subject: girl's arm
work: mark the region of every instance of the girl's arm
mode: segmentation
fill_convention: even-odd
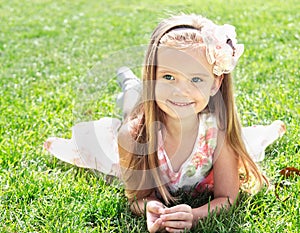
[[[154,189],[152,190],[139,190],[136,200],[130,194],[129,197],[130,207],[131,211],[137,215],[142,215],[146,214],[147,223],[147,227],[150,232],[156,232],[159,230],[163,229],[162,222],[160,216],[163,211],[164,207],[161,201],[158,200],[155,195]],[[130,172],[133,167],[134,161],[132,164],[132,158],[134,150],[132,143],[133,142],[131,133],[129,129],[128,125],[123,125],[119,131],[118,138],[118,144],[120,160],[120,164],[121,172],[123,176],[125,185],[125,189],[129,187],[135,187],[135,184],[129,185],[127,181],[130,183],[135,182],[141,182],[142,177],[136,177],[132,179]],[[133,190],[125,190],[128,195],[131,191],[137,194],[137,192]]]
[[[138,185],[133,184],[131,185],[125,181],[131,180],[129,182],[140,182],[142,177],[140,173],[133,173],[133,177],[139,175],[139,177],[134,177],[137,179],[132,179],[132,175],[131,171],[134,170],[133,166],[134,162],[132,162],[132,158],[134,151],[133,145],[134,141],[131,134],[129,124],[124,124],[120,129],[118,135],[118,147],[120,160],[119,160],[121,171],[125,185],[125,189],[129,187],[138,187]],[[143,215],[145,212],[145,207],[148,201],[156,201],[161,202],[156,198],[154,190],[140,190],[137,198],[129,198],[131,208],[132,212],[138,215]],[[127,193],[130,190],[126,190]],[[134,121],[130,123],[135,123]],[[128,179],[126,178],[131,177]]]
[[[225,137],[222,132],[218,137],[218,142],[221,142],[221,144],[219,143],[216,149],[213,168],[214,172],[214,199],[210,203],[194,209],[192,211],[193,215],[194,223],[197,223],[199,219],[201,219],[207,216],[209,211],[211,212],[215,211],[218,212],[222,208],[227,208],[235,202],[238,196],[239,190],[239,184],[238,162],[238,158],[232,148],[226,142]]]

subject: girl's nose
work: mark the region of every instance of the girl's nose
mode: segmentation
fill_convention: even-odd
[[[182,80],[179,80],[176,84],[174,88],[173,94],[179,96],[188,96],[190,94],[192,86],[192,84],[189,80],[185,79],[180,79]]]

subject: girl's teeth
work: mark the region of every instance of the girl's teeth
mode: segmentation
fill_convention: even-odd
[[[183,106],[187,106],[191,104],[191,102],[189,103],[182,103],[174,102],[170,102],[174,104],[174,105]]]

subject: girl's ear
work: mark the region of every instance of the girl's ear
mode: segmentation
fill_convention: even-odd
[[[214,81],[214,82],[211,88],[210,96],[214,96],[218,91],[222,83],[222,81],[224,77],[223,73],[222,75],[215,78]]]

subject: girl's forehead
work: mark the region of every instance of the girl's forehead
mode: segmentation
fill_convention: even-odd
[[[182,49],[177,49],[169,47],[163,46],[159,46],[157,53],[157,63],[158,69],[169,70],[177,71],[183,73],[200,74],[198,73],[206,74],[213,77],[212,68],[214,67],[208,63],[206,59],[205,50],[200,47],[194,48],[194,47]]]

